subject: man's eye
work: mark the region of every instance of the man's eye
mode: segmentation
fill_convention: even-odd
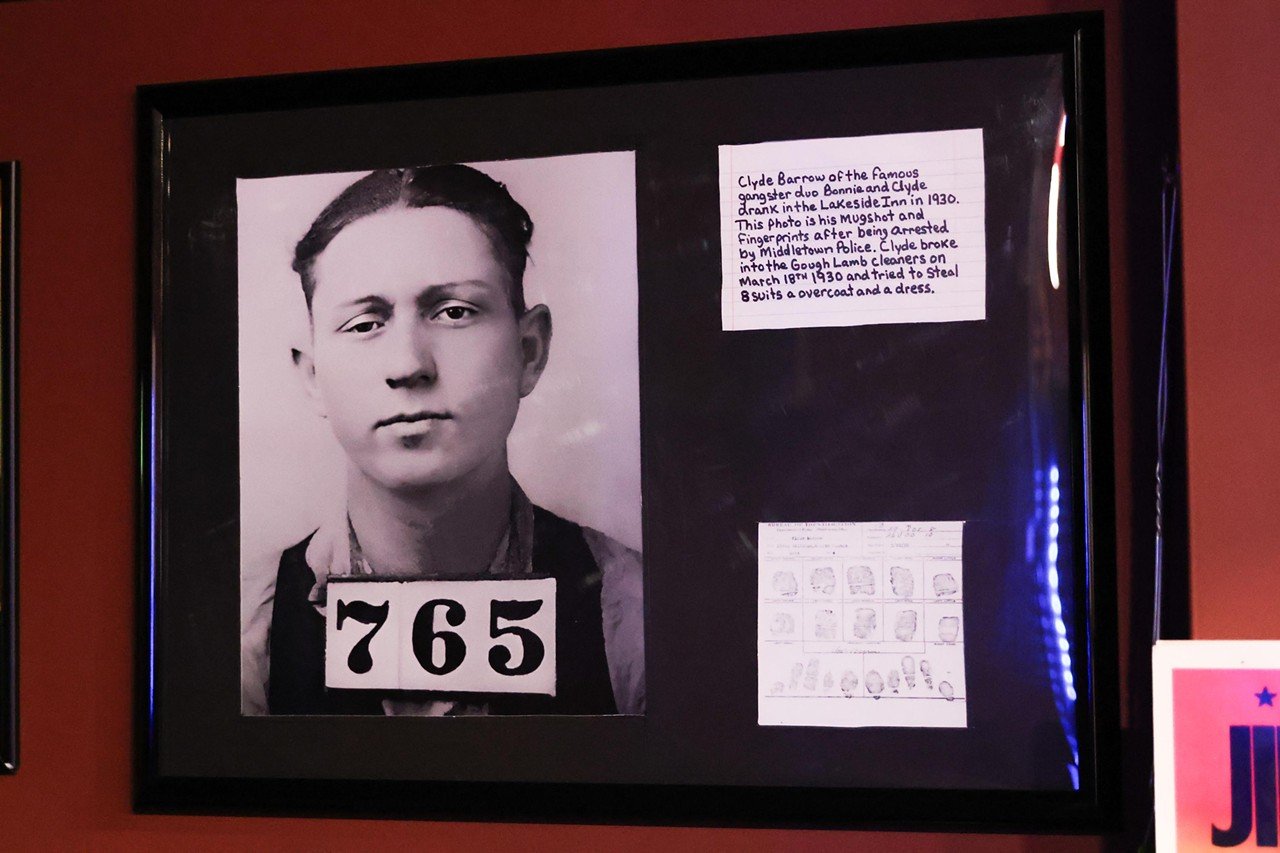
[[[434,316],[437,319],[442,319],[455,322],[468,319],[477,313],[475,309],[468,306],[455,304],[446,306],[438,310]]]
[[[382,327],[383,321],[377,318],[365,315],[350,320],[339,329],[340,332],[349,332],[357,334],[368,334]]]

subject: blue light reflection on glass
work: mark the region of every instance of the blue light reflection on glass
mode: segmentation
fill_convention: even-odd
[[[1046,654],[1056,707],[1071,756],[1071,763],[1068,767],[1074,789],[1079,787],[1079,761],[1075,719],[1076,690],[1074,683],[1071,646],[1063,613],[1058,566],[1061,507],[1060,473],[1056,463],[1051,463],[1047,472],[1047,489],[1044,482],[1046,478],[1042,472],[1036,471],[1036,525],[1043,525],[1044,537],[1043,560],[1036,559],[1041,590],[1042,624],[1044,631]]]

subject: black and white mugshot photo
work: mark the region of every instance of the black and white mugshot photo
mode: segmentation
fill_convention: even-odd
[[[645,706],[634,155],[617,153],[238,180],[242,714],[310,715],[643,714]],[[514,601],[505,590],[480,607],[448,590],[491,589],[472,583],[554,581],[553,603]],[[544,689],[489,689],[485,680],[447,681],[446,674],[474,666],[506,676],[553,673]],[[433,589],[406,611],[392,592],[347,602],[335,589]],[[344,637],[340,657],[332,637]]]

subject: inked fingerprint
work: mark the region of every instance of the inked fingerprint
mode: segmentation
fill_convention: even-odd
[[[956,616],[944,616],[939,619],[938,627],[939,639],[944,643],[955,643],[958,636],[960,625],[960,619]]]
[[[859,682],[858,676],[852,670],[846,670],[841,679],[840,687],[845,696],[852,696],[856,690]]]
[[[792,690],[798,689],[804,670],[804,665],[798,661],[797,663],[793,664],[791,671],[790,686]]]
[[[939,683],[939,693],[950,702],[954,699],[954,690],[950,682],[944,680]]]
[[[836,584],[835,573],[833,567],[820,567],[813,569],[810,578],[810,584],[814,592],[824,596],[829,596],[834,592]]]
[[[849,567],[846,572],[847,583],[850,595],[857,596],[874,597],[876,589],[875,576],[872,570],[868,565]]]
[[[798,592],[798,586],[794,573],[790,571],[778,571],[774,573],[772,583],[775,593],[779,596],[785,598],[792,598],[796,596]]]
[[[876,633],[877,625],[877,621],[876,610],[869,608],[859,608],[854,613],[854,619],[853,632],[856,637],[860,639],[867,639],[871,637]]]
[[[914,689],[916,682],[916,664],[915,659],[911,656],[903,656],[901,664],[903,678],[909,690]]]
[[[892,692],[896,694],[901,683],[899,671],[895,669],[889,672],[887,680],[888,685]]]
[[[804,688],[811,691],[816,689],[818,681],[818,677],[819,663],[817,658],[811,658],[805,670],[803,684]]]
[[[823,691],[829,694],[832,690],[834,685],[834,676],[829,670],[825,674],[823,681]]]
[[[795,621],[793,615],[786,613],[779,613],[774,616],[772,623],[771,632],[775,635],[789,635],[794,634],[795,628]]]
[[[866,690],[875,697],[878,698],[880,693],[882,693],[884,688],[884,682],[883,678],[877,670],[871,670],[866,675]]]
[[[913,610],[902,610],[897,615],[895,625],[895,636],[898,641],[905,642],[913,640],[917,629],[917,613]]]
[[[780,681],[773,684],[770,691],[772,695],[776,695],[782,693],[784,689],[784,684]]]
[[[954,596],[958,590],[958,584],[955,577],[950,573],[941,573],[933,576],[933,587],[935,596],[939,597]]]
[[[890,584],[894,595],[900,598],[911,598],[914,593],[914,577],[909,569],[898,566],[890,567]]]
[[[815,638],[821,640],[833,640],[837,639],[838,627],[836,617],[833,611],[824,609],[817,612],[814,625]]]
[[[926,687],[931,690],[933,689],[933,683],[931,671],[931,663],[926,659],[922,659],[919,663],[919,670],[923,677]]]

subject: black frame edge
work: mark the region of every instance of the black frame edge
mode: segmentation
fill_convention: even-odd
[[[154,489],[153,449],[156,439],[151,409],[158,397],[160,336],[152,331],[160,315],[161,282],[165,276],[160,263],[163,240],[162,226],[153,220],[162,207],[157,198],[162,185],[163,116],[140,92],[136,103],[137,247],[136,357],[137,361],[138,472],[135,540],[137,551],[138,575],[135,605],[136,655],[135,669],[134,788],[134,810],[146,812],[148,803],[155,801],[161,784],[156,760],[158,751],[153,721],[155,661],[152,652],[158,650],[155,590],[156,543],[151,534],[153,522],[158,535],[161,526],[153,521]]]
[[[1118,830],[1122,823],[1121,798],[1118,605],[1116,599],[1118,561],[1115,498],[1116,475],[1114,455],[1111,344],[1111,302],[1107,170],[1107,126],[1105,106],[1105,48],[1101,14],[1083,25],[1074,40],[1073,109],[1078,124],[1071,137],[1080,154],[1070,159],[1074,169],[1075,228],[1080,240],[1077,249],[1078,278],[1083,284],[1079,297],[1082,327],[1082,352],[1084,457],[1088,514],[1085,524],[1086,588],[1078,600],[1087,601],[1091,668],[1095,804],[1099,828]]]

